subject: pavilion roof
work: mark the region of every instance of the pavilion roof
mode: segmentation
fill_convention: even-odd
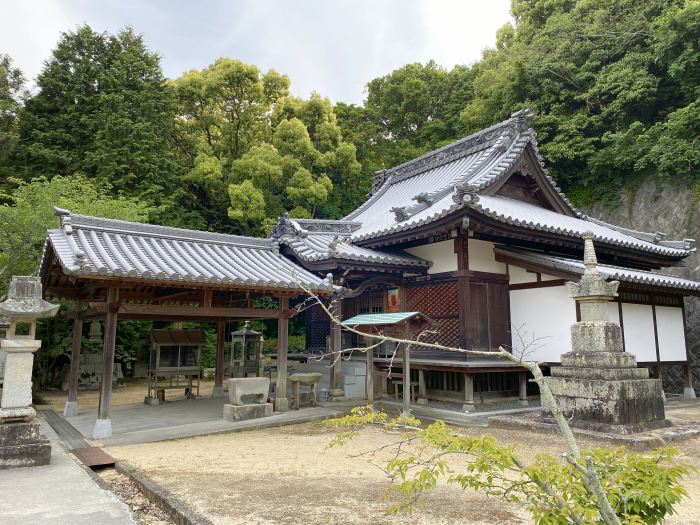
[[[273,240],[190,230],[72,214],[68,211],[56,209],[61,220],[59,229],[48,231],[40,269],[42,274],[50,269],[49,249],[53,250],[64,273],[73,276],[100,277],[156,281],[166,283],[202,283],[217,284],[223,287],[246,287],[264,289],[288,289],[299,290],[303,287],[316,292],[331,292],[334,288],[332,284],[299,266],[279,252],[279,245]]]

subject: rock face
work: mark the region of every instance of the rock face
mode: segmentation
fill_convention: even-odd
[[[656,179],[647,179],[634,194],[621,193],[622,205],[613,211],[601,205],[584,210],[590,215],[615,224],[642,231],[663,231],[672,239],[694,238],[700,241],[700,202],[694,202],[692,189],[689,183],[671,184],[662,185]],[[696,391],[700,388],[700,297],[690,297],[685,300],[686,323],[688,343],[688,355]],[[668,393],[682,393],[684,389],[683,367],[678,365],[664,365],[661,370],[664,390]],[[696,280],[700,279],[700,252],[696,252],[686,259],[685,266],[669,268],[664,273]]]
[[[572,425],[593,430],[625,434],[668,425],[665,416],[661,380],[649,379],[649,371],[644,368],[637,368],[636,359],[633,354],[624,352],[621,329],[617,323],[608,321],[607,305],[610,300],[617,295],[618,282],[608,282],[597,272],[597,263],[593,246],[593,234],[584,234],[585,243],[584,260],[586,269],[579,283],[567,283],[570,294],[579,304],[582,319],[571,327],[572,351],[562,355],[561,366],[552,368],[549,385],[561,409],[571,420]]]

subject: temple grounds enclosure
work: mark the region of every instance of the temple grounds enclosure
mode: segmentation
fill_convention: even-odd
[[[372,429],[365,430],[347,447],[326,448],[334,432],[317,422],[275,428],[199,437],[156,443],[105,448],[116,460],[128,463],[139,472],[173,493],[198,513],[218,524],[376,524],[393,523],[438,524],[514,524],[532,522],[525,511],[500,500],[446,486],[426,495],[416,513],[411,518],[386,516],[388,484],[383,472],[368,463],[368,458],[380,464],[390,456],[386,451],[371,457],[353,457],[359,453],[381,447],[397,437]],[[515,433],[504,429],[475,427],[462,430],[467,433],[494,434],[501,443],[513,445],[530,452],[558,454],[565,447],[559,435],[526,431]],[[700,523],[700,501],[692,495],[700,493],[700,477],[695,473],[684,482],[690,496],[678,507],[679,513],[666,522],[671,525]],[[696,403],[671,402],[668,407],[669,415],[677,419],[696,420],[700,418],[700,406]],[[695,439],[678,443],[680,459],[700,468],[700,439]],[[606,443],[580,438],[581,447],[606,446]]]

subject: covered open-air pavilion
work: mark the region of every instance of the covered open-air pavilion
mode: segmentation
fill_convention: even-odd
[[[144,320],[173,322],[192,321],[212,323],[217,325],[217,344],[215,378],[213,397],[223,397],[225,323],[230,320],[278,320],[277,381],[275,392],[275,410],[282,413],[288,409],[286,385],[289,319],[297,313],[289,303],[305,295],[305,289],[321,296],[329,296],[336,289],[330,280],[320,278],[281,255],[276,241],[203,232],[77,215],[57,208],[60,224],[59,229],[49,230],[40,266],[40,274],[45,297],[73,300],[76,308],[62,312],[74,322],[68,397],[63,415],[78,415],[77,392],[83,321],[97,319],[104,320],[104,346],[99,406],[92,436],[105,439],[113,434],[110,408],[117,325],[119,321]],[[256,307],[262,297],[272,298],[273,307]]]

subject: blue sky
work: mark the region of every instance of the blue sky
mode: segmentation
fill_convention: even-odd
[[[357,0],[353,1],[309,0],[290,1],[278,0],[218,0],[193,2],[157,0],[150,1],[122,0],[16,0],[3,5],[4,18],[0,23],[0,52],[9,54],[30,79],[37,75],[61,33],[86,22],[96,30],[113,32],[128,24],[143,35],[149,48],[160,53],[165,74],[173,78],[188,70],[203,68],[220,56],[227,56],[258,65],[263,70],[273,68],[290,76],[293,95],[307,97],[313,89],[335,101],[362,103],[365,83],[406,63],[433,59],[448,68],[459,63],[470,63],[478,59],[483,49],[494,44],[496,30],[510,20],[510,0]]]

